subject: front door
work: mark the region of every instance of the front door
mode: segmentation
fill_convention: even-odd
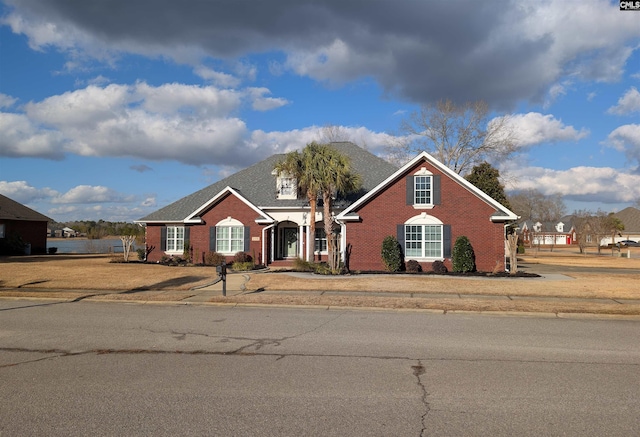
[[[293,258],[297,257],[298,253],[298,232],[297,228],[283,228],[283,243],[284,252],[283,254],[285,258]]]

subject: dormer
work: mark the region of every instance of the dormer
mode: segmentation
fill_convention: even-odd
[[[287,172],[282,172],[279,174],[277,174],[276,181],[276,187],[277,199],[297,199],[297,183],[296,179],[292,177]]]
[[[556,231],[559,232],[564,232],[564,224],[563,222],[559,222],[556,226]]]
[[[534,233],[535,232],[541,232],[542,228],[542,224],[540,222],[536,222],[533,226]]]

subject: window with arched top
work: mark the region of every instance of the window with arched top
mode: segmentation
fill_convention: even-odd
[[[215,251],[224,254],[234,254],[238,252],[245,251],[245,245],[246,237],[248,237],[248,229],[239,221],[230,217],[218,222],[212,230],[213,235],[212,238],[215,242]]]
[[[450,226],[445,225],[437,218],[425,213],[409,218],[404,224],[398,226],[398,239],[403,248],[404,252],[405,258],[409,259],[434,260],[441,260],[450,255]]]

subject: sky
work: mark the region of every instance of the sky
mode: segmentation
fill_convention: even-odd
[[[26,205],[58,222],[82,220],[133,221],[269,156],[301,148],[322,136],[325,126],[336,126],[349,139],[383,158],[401,134],[400,125],[414,111],[445,98],[457,103],[482,100],[490,106],[492,118],[509,115],[517,140],[518,155],[499,167],[508,192],[533,188],[547,195],[561,193],[569,212],[580,210],[615,212],[640,203],[640,11],[621,10],[618,1],[595,0],[487,1],[429,0],[283,0],[271,1],[227,0],[0,0],[0,193]]]

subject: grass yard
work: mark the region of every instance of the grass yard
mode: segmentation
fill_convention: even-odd
[[[613,257],[610,250],[604,250],[600,256],[593,253],[583,255],[573,251],[540,251],[519,256],[519,267],[524,271],[542,274],[551,274],[550,279],[530,278],[483,278],[428,275],[351,275],[335,277],[315,276],[296,277],[286,273],[271,272],[249,274],[245,285],[248,292],[278,290],[289,291],[285,294],[253,293],[230,293],[229,298],[215,297],[212,301],[247,303],[353,306],[370,306],[390,308],[407,308],[460,309],[463,301],[463,309],[482,311],[564,311],[561,305],[552,299],[568,297],[622,299],[640,299],[640,248],[632,248],[632,258],[623,258],[616,252]],[[118,255],[61,255],[0,257],[0,296],[43,297],[71,299],[100,293],[112,300],[142,299],[152,301],[178,301],[193,295],[193,288],[211,283],[217,277],[213,267],[171,267],[155,264],[113,262],[118,260]],[[426,299],[404,299],[394,297],[393,293],[413,293],[414,297],[436,293],[451,294],[451,299],[440,298],[437,302]],[[305,292],[318,291],[364,291],[359,296],[337,295],[326,296],[312,295]],[[486,295],[517,296],[524,298],[519,301],[507,298],[490,303],[472,296]],[[573,307],[572,311],[618,313],[623,309],[608,308],[598,310],[596,304],[585,302],[593,311]],[[640,315],[640,304],[634,305],[618,305],[636,313]],[[385,296],[367,296],[366,292],[387,292]]]

